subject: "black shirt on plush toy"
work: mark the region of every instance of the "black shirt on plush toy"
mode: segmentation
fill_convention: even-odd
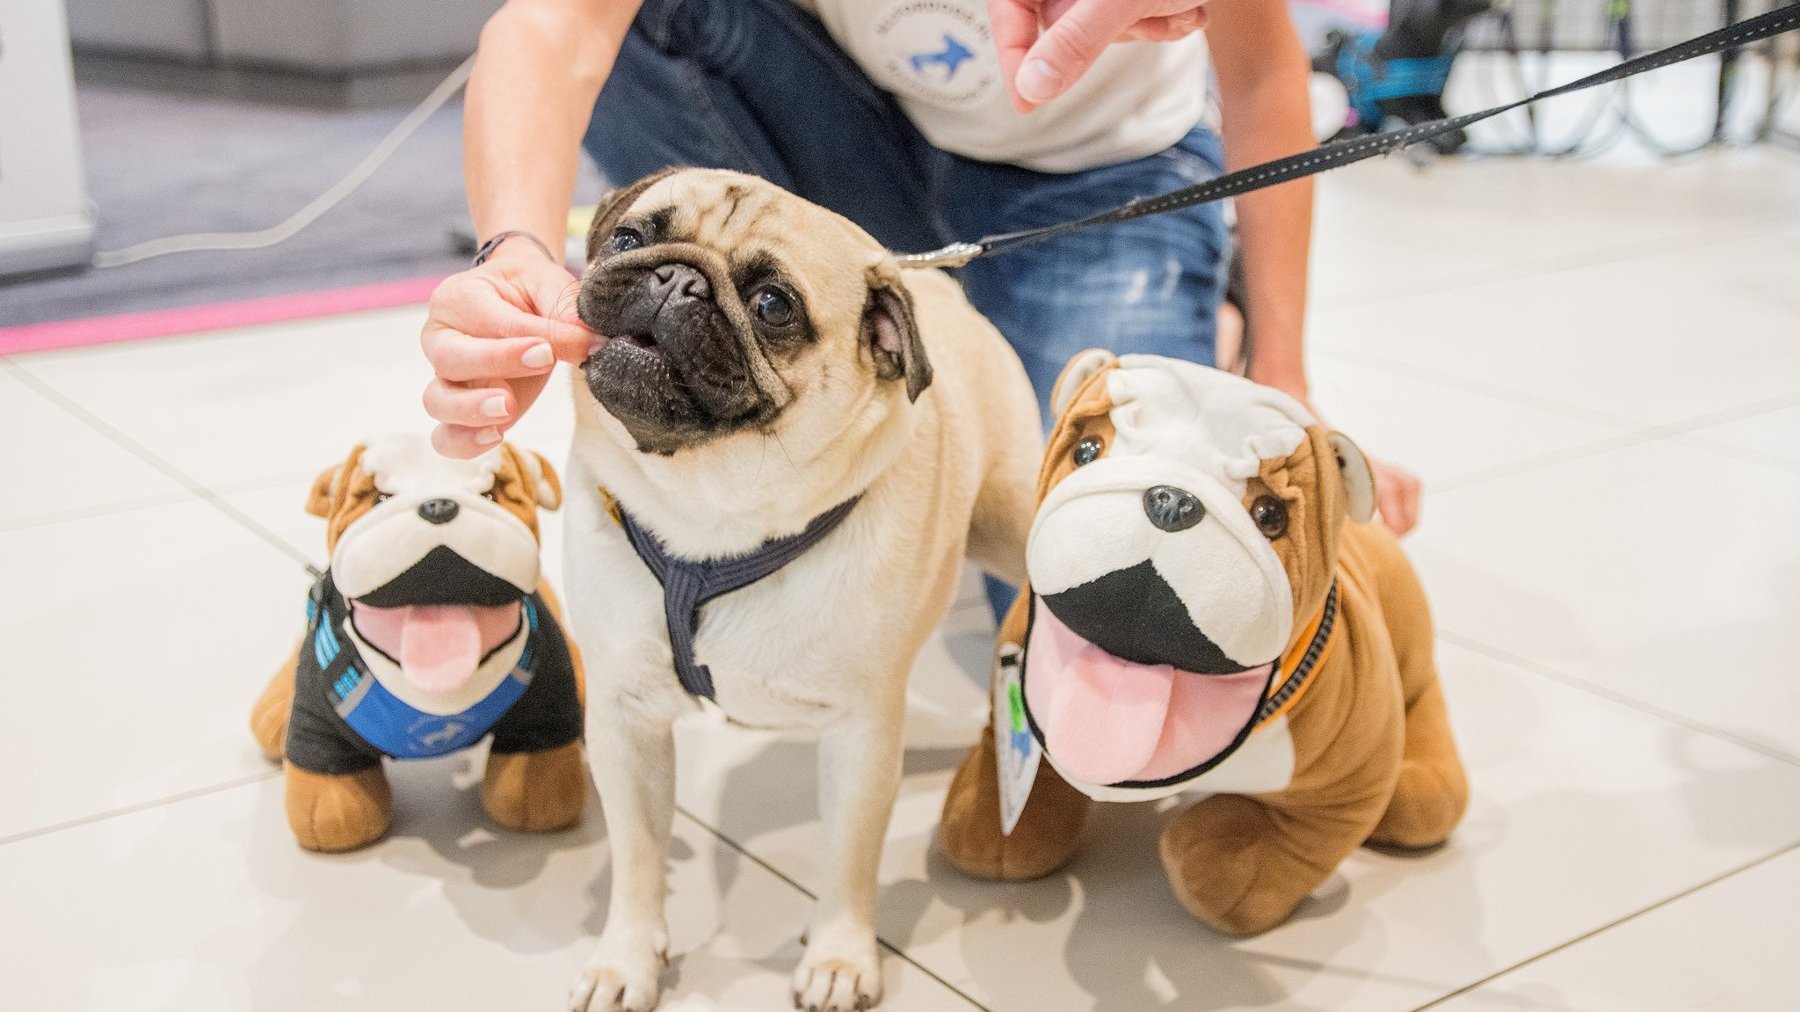
[[[562,829],[579,821],[588,789],[581,747],[584,719],[581,659],[558,622],[556,600],[540,579],[538,510],[558,507],[561,489],[554,471],[542,457],[504,444],[470,461],[440,458],[420,436],[392,436],[360,446],[314,482],[307,509],[326,520],[330,566],[307,595],[305,635],[253,710],[252,730],[266,755],[284,761],[286,814],[297,839],[306,849],[341,851],[372,843],[388,830],[392,799],[381,761],[445,756],[491,738],[482,785],[483,807],[503,827],[535,831]]]
[[[494,689],[462,711],[446,715],[428,713],[401,700],[372,675],[348,629],[349,613],[328,571],[316,582],[307,599],[308,626],[297,659],[295,700],[288,727],[284,755],[287,761],[315,773],[346,774],[376,766],[383,756],[398,759],[436,758],[472,746],[491,731],[493,753],[546,751],[581,739],[583,725],[574,672],[561,628],[537,592],[522,599],[522,630],[481,660],[483,667],[509,654],[515,640],[524,639],[511,671]],[[397,666],[398,659],[382,658]]]

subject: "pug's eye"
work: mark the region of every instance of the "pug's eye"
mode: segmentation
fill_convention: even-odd
[[[1250,512],[1253,520],[1260,531],[1268,538],[1272,540],[1280,537],[1286,533],[1289,522],[1288,510],[1284,502],[1273,495],[1262,495],[1253,501]]]
[[[771,286],[765,286],[753,294],[751,302],[755,314],[760,321],[771,327],[783,327],[793,323],[796,313],[792,300],[783,291]]]
[[[1088,437],[1081,440],[1074,449],[1073,456],[1074,463],[1079,467],[1090,463],[1100,456],[1104,448],[1104,443],[1097,437]]]
[[[628,227],[620,227],[613,232],[607,244],[613,253],[623,253],[643,247],[645,243],[645,238],[638,230]]]

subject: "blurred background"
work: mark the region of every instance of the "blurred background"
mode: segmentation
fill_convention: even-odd
[[[498,0],[10,0],[0,17],[0,340],[13,352],[82,336],[21,327],[89,319],[87,338],[142,336],[206,322],[208,316],[142,317],[146,311],[229,305],[300,293],[330,296],[215,312],[223,322],[260,322],[324,308],[367,308],[421,300],[433,281],[458,268],[473,247],[462,198],[458,91],[479,31]],[[1294,19],[1317,58],[1315,101],[1319,135],[1374,130],[1491,105],[1768,9],[1772,0],[1405,0],[1390,12],[1388,0],[1292,0]],[[1796,147],[1799,87],[1792,36],[1502,118],[1408,155],[1424,169],[1434,158],[1658,159],[1753,145]],[[576,203],[588,202],[601,183],[587,171]]]

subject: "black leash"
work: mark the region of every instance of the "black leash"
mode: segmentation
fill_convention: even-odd
[[[1108,211],[1056,225],[984,237],[976,242],[955,243],[931,252],[899,256],[902,267],[959,267],[979,257],[1011,251],[1098,225],[1163,213],[1232,197],[1314,175],[1438,136],[1546,99],[1612,83],[1698,57],[1724,51],[1800,28],[1800,4],[1786,6],[1655,52],[1632,58],[1596,74],[1507,103],[1477,112],[1421,123],[1403,130],[1330,143],[1305,152],[1246,168],[1154,198],[1135,200]]]

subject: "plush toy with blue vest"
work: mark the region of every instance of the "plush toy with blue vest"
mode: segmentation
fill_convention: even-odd
[[[296,838],[307,850],[342,851],[370,844],[387,832],[392,803],[382,761],[440,757],[491,739],[482,788],[484,808],[503,827],[529,831],[559,830],[579,821],[587,790],[582,750],[583,688],[578,655],[560,626],[555,599],[540,580],[538,510],[557,508],[562,494],[556,473],[541,456],[503,444],[472,460],[443,459],[419,436],[395,435],[360,445],[316,480],[306,508],[326,520],[330,563],[304,601],[306,631],[297,650],[269,684],[252,713],[252,731],[266,755],[284,764],[287,816]]]

